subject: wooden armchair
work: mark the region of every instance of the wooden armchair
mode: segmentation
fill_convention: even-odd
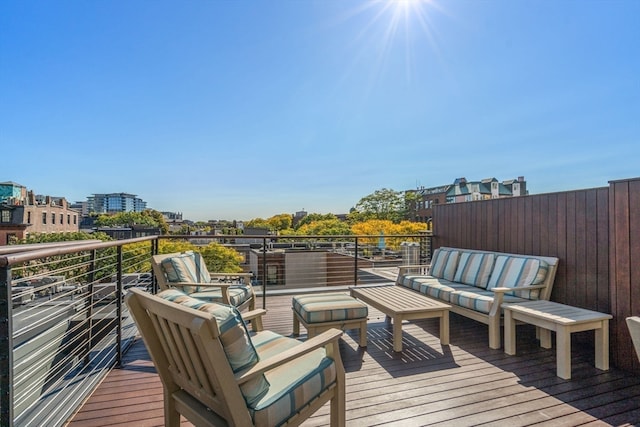
[[[281,336],[269,331],[261,331],[251,336],[237,310],[233,307],[214,303],[207,303],[185,296],[179,301],[172,302],[132,287],[126,297],[126,302],[162,381],[164,389],[165,426],[179,426],[181,414],[196,426],[253,426],[298,425],[329,401],[331,426],[345,426],[345,375],[338,347],[341,331],[333,329],[304,342]]]
[[[172,288],[177,288],[194,297],[206,301],[223,303],[233,305],[240,310],[247,309],[251,310],[255,309],[255,293],[251,281],[251,273],[231,273],[209,272],[200,253],[189,251],[190,252],[164,254],[152,256],[152,267],[160,290]]]
[[[636,354],[636,356],[640,361],[640,317],[636,316],[626,317],[626,322],[630,333]]]

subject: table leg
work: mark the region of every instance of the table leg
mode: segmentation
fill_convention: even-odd
[[[299,325],[299,321],[294,311],[293,316],[293,335],[298,337],[300,328]]]
[[[557,376],[567,380],[571,378],[571,334],[567,327],[558,327],[556,331],[556,342],[557,350],[556,354],[557,362]]]
[[[595,329],[595,364],[596,368],[603,370],[609,370],[609,331],[608,320],[602,320],[600,329]]]
[[[360,338],[359,336],[360,340],[359,343],[360,347],[367,347],[367,319],[365,318],[360,324],[359,330]]]
[[[441,345],[449,345],[449,309],[442,311],[442,315],[440,318],[440,339]]]
[[[512,311],[508,309],[504,309],[504,350],[506,354],[511,355],[516,355],[516,331],[515,322],[512,315]]]
[[[401,352],[403,347],[402,342],[402,318],[398,316],[393,316],[393,349],[397,352]]]
[[[539,333],[540,345],[542,348],[549,349],[552,347],[551,340],[551,330],[547,329],[540,327],[539,329],[538,327]]]

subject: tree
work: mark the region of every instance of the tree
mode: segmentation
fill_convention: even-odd
[[[267,221],[271,229],[278,231],[287,229],[291,228],[292,224],[292,215],[284,213],[270,217]]]
[[[303,225],[296,230],[294,234],[305,235],[348,235],[352,234],[351,230],[348,224],[335,218],[313,221]]]
[[[299,221],[297,223],[294,228],[297,230],[301,227],[307,224],[317,221],[328,220],[333,220],[338,218],[332,213],[324,214],[315,213],[311,213],[306,215]]]
[[[242,256],[234,249],[226,247],[214,242],[209,243],[207,246],[196,246],[189,242],[184,240],[169,240],[163,239],[159,241],[159,246],[158,250],[160,254],[164,254],[178,252],[193,251],[201,253],[209,271],[214,272],[223,272],[232,273],[241,272],[242,268],[240,265],[242,261]]]
[[[103,226],[110,227],[118,226],[129,227],[136,225],[143,225],[151,227],[156,227],[160,228],[162,234],[167,234],[169,229],[168,225],[162,214],[158,211],[149,209],[142,212],[122,212],[114,214],[102,214],[98,216],[94,224],[99,227]]]
[[[389,189],[384,188],[362,198],[356,205],[349,214],[349,219],[352,224],[373,219],[382,220],[388,220],[397,223],[404,219],[406,214],[406,208],[403,193]]]

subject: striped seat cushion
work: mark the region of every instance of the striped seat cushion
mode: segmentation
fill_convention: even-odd
[[[545,261],[534,258],[500,255],[496,257],[495,265],[488,284],[487,289],[491,289],[497,287],[507,287],[511,288],[516,287],[536,285],[541,284],[544,280],[548,271],[549,266]],[[527,291],[517,291],[509,293],[522,298],[533,299],[538,299],[540,293],[538,289]]]
[[[162,298],[193,309],[210,313],[215,317],[219,330],[221,342],[230,365],[234,373],[254,366],[259,360],[259,355],[251,340],[250,335],[240,314],[235,307],[223,304],[205,302],[192,297],[177,289],[169,289],[156,294]],[[241,385],[241,390],[248,404],[256,403],[269,390],[269,384],[265,376],[259,376]]]
[[[312,401],[336,381],[336,371],[334,361],[327,357],[325,349],[321,348],[267,372],[266,377],[270,385],[268,392],[257,401],[249,405],[250,410],[255,425],[278,426]],[[253,336],[253,340],[260,358],[265,360],[288,349],[298,346],[301,342],[291,338],[281,336],[269,331],[262,331]]]
[[[428,274],[433,277],[440,278],[453,281],[460,253],[456,250],[451,250],[439,248],[434,251],[431,262],[431,266]]]
[[[235,306],[238,306],[248,300],[252,295],[250,285],[240,284],[229,286],[229,293],[230,303]],[[221,288],[211,288],[202,286],[198,288],[199,290],[190,294],[193,297],[210,302],[214,302],[223,303]]]
[[[408,287],[425,295],[431,297],[444,301],[449,302],[451,293],[457,290],[470,287],[467,285],[433,277],[416,275],[417,276],[405,276],[400,284],[403,286]]]
[[[488,314],[493,303],[495,294],[493,292],[475,287],[470,286],[463,290],[458,290],[450,294],[450,303],[476,311]],[[504,303],[514,303],[527,301],[527,299],[505,294],[504,299]]]
[[[366,318],[368,314],[368,309],[367,305],[345,294],[336,293],[332,294],[302,295],[293,297],[292,302],[293,308],[307,324],[356,319]]]
[[[203,259],[200,254],[197,254],[192,251],[188,251],[178,255],[164,259],[161,264],[167,278],[167,282],[179,283],[177,282],[200,283],[209,283],[211,279]],[[198,286],[183,286],[183,291],[189,294],[200,290]]]
[[[461,253],[454,278],[454,281],[482,288],[487,288],[488,283],[495,259],[495,255],[491,253],[469,252],[463,251]]]

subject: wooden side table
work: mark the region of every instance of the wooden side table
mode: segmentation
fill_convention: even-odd
[[[516,355],[516,320],[540,327],[540,345],[544,348],[551,348],[551,331],[556,332],[557,376],[566,379],[571,379],[571,333],[589,330],[595,330],[595,367],[602,370],[609,370],[609,320],[613,319],[611,315],[548,301],[540,300],[515,304],[503,304],[504,316],[505,354]]]

